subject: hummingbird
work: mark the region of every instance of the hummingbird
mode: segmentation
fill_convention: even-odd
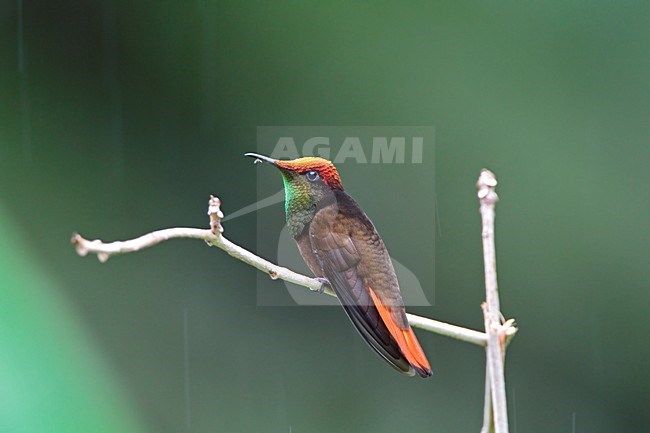
[[[426,377],[433,375],[429,363],[408,321],[396,274],[385,245],[371,221],[356,201],[345,192],[338,172],[332,162],[318,157],[305,157],[292,160],[280,160],[254,153],[244,155],[279,168],[284,185],[286,222],[289,232],[296,242],[301,256],[315,276],[333,289],[347,315],[359,333],[370,347],[396,370],[406,375]]]

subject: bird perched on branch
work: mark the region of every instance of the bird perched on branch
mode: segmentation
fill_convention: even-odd
[[[284,183],[286,219],[289,231],[296,242],[301,256],[314,274],[332,287],[348,316],[358,331],[371,348],[399,372],[411,376],[416,373],[422,377],[431,376],[432,372],[428,361],[408,321],[395,272],[390,257],[382,240],[372,223],[355,200],[345,192],[337,170],[331,162],[322,158],[306,157],[293,160],[279,160],[253,153],[245,153],[259,161],[269,163],[279,169]]]

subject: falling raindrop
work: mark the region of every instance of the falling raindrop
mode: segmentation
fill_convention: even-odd
[[[576,433],[576,412],[573,412],[572,415],[572,433]]]
[[[192,420],[190,390],[190,380],[189,357],[189,342],[188,309],[184,307],[183,322],[184,355],[184,384],[186,419],[186,426],[187,432],[191,431]]]
[[[23,27],[23,4],[22,0],[17,0],[17,40],[18,44],[17,51],[17,61],[18,73],[24,73],[24,50]]]
[[[105,0],[103,3],[102,20],[103,40],[103,72],[105,84],[108,91],[110,108],[111,147],[113,176],[118,180],[123,178],[124,172],[123,125],[122,100],[121,91],[118,79],[118,50],[117,21],[114,0]]]
[[[514,387],[512,388],[512,392],[513,412],[512,410],[513,416],[513,433],[517,433],[517,407],[516,402],[517,404],[516,397],[516,388]]]
[[[218,119],[218,85],[219,81],[218,42],[217,24],[219,15],[216,2],[207,2],[204,0],[199,0],[198,4],[201,16],[201,43],[202,49],[200,63],[201,109],[200,113],[199,126],[202,141],[207,143],[212,141],[217,127],[216,119]]]
[[[26,64],[26,52],[24,38],[24,9],[22,0],[17,0],[17,67],[19,78],[20,112],[21,118],[22,141],[23,157],[26,162],[31,164],[33,160],[32,151],[31,123],[30,110],[29,85]]]

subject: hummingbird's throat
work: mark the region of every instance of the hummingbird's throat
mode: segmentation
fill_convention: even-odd
[[[311,221],[316,211],[316,207],[313,196],[310,193],[309,186],[299,183],[293,182],[283,175],[284,188],[285,192],[285,212],[287,224],[291,234],[295,239],[302,233],[304,229]]]

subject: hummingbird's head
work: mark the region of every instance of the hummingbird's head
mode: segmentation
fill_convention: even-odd
[[[288,219],[293,213],[309,211],[316,206],[333,201],[333,190],[344,190],[338,173],[331,161],[317,157],[305,157],[292,160],[279,160],[254,153],[247,153],[244,155],[255,158],[257,162],[264,162],[273,165],[280,170],[283,179],[285,192],[285,208]]]

